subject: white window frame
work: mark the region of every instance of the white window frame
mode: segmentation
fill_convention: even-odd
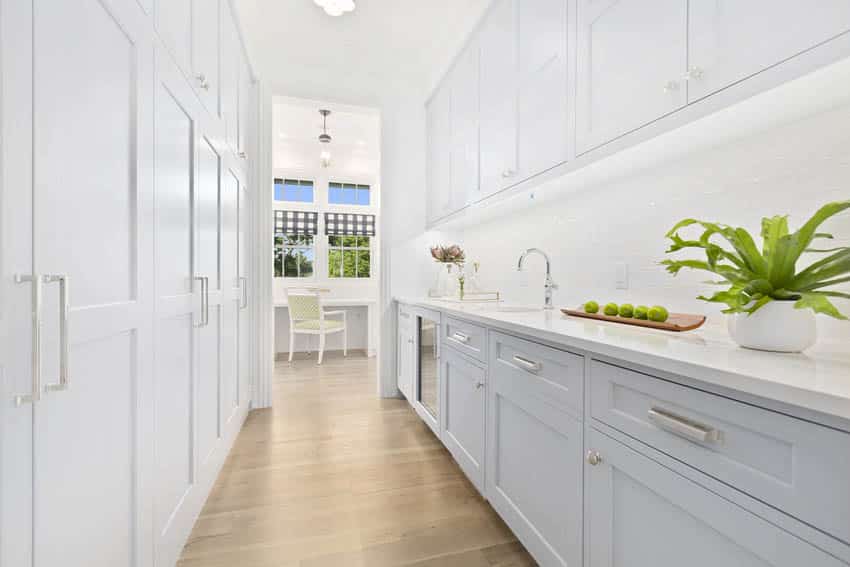
[[[302,244],[294,245],[287,245],[286,240],[290,235],[285,235],[281,236],[273,235],[274,240],[273,245],[276,257],[277,253],[277,247],[276,238],[284,238],[283,253],[284,257],[287,250],[302,251],[312,251],[313,255],[313,266],[312,275],[308,276],[301,276],[301,265],[297,263],[297,269],[298,275],[294,276],[287,276],[285,270],[285,264],[283,259],[281,265],[281,276],[275,274],[274,277],[287,280],[296,281],[308,281],[315,280],[318,271],[317,266],[317,248],[316,243],[317,239],[317,235],[291,235],[297,237],[309,236],[311,239],[311,245]]]
[[[341,280],[350,280],[365,281],[371,279],[374,271],[373,258],[374,254],[373,249],[374,236],[348,235],[349,236],[335,235],[326,235],[326,248],[327,278],[332,281]],[[369,276],[343,276],[344,254],[345,250],[362,251],[369,251]],[[357,246],[353,247],[349,246],[333,246],[330,242],[330,238],[347,238],[345,237],[366,238],[370,239],[368,247],[363,247]],[[331,270],[330,253],[336,249],[342,252],[340,259],[340,276],[331,276]],[[355,261],[355,273],[357,273],[359,264]]]

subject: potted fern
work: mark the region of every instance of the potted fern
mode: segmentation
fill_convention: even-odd
[[[816,247],[813,241],[834,238],[831,234],[818,232],[819,226],[826,220],[850,207],[850,200],[826,204],[795,232],[789,232],[787,216],[776,216],[762,219],[761,231],[762,245],[760,250],[746,229],[692,219],[685,219],[676,224],[666,235],[671,242],[667,254],[694,248],[704,250],[705,259],[664,260],[667,271],[676,276],[682,268],[707,271],[720,278],[706,283],[722,286],[726,289],[698,299],[727,305],[723,312],[731,315],[728,322],[731,337],[743,347],[782,352],[799,352],[811,346],[816,340],[815,312],[839,319],[847,319],[831,301],[835,298],[850,299],[850,294],[835,290],[833,286],[850,282],[850,247]],[[803,269],[797,269],[797,263],[804,252],[819,254],[818,258]],[[698,225],[702,231],[694,241],[680,235],[681,229]]]

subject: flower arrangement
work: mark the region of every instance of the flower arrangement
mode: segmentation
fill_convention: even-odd
[[[455,244],[449,246],[439,245],[431,247],[430,252],[432,257],[437,263],[460,265],[464,264],[465,260],[465,254],[462,248]]]

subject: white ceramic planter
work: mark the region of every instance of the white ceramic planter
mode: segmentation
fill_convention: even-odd
[[[744,347],[754,349],[779,352],[800,352],[812,346],[816,340],[816,321],[814,312],[809,309],[794,309],[794,301],[771,301],[752,314],[734,314],[728,317],[728,329],[733,341]]]

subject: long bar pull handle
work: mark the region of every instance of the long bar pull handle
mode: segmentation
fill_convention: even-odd
[[[652,407],[647,413],[649,419],[659,427],[689,440],[704,443],[711,443],[723,441],[723,432],[709,426],[705,425],[675,414],[667,410],[657,407]]]
[[[240,309],[244,309],[248,307],[248,302],[247,277],[241,276],[239,278],[240,284],[241,296],[241,300]]]
[[[70,310],[70,277],[66,274],[51,274],[43,276],[44,283],[53,283],[58,282],[60,287],[59,314],[60,338],[60,360],[59,379],[58,383],[48,384],[44,387],[46,392],[68,390],[70,383],[70,337],[69,332]]]
[[[14,396],[14,402],[17,408],[26,403],[33,403],[39,401],[41,396],[41,335],[42,279],[39,275],[15,275],[15,283],[32,283],[32,289],[32,389],[30,394],[18,394]]]
[[[205,276],[196,276],[192,279],[199,281],[201,285],[200,293],[201,301],[201,307],[200,322],[194,327],[198,328],[207,326],[209,322],[209,279]]]
[[[471,338],[467,335],[463,333],[459,332],[454,332],[451,336],[451,338],[460,343],[465,344],[469,342]]]
[[[513,362],[518,364],[522,367],[529,371],[534,372],[538,372],[542,367],[541,363],[529,360],[525,358],[518,355],[513,355]]]

